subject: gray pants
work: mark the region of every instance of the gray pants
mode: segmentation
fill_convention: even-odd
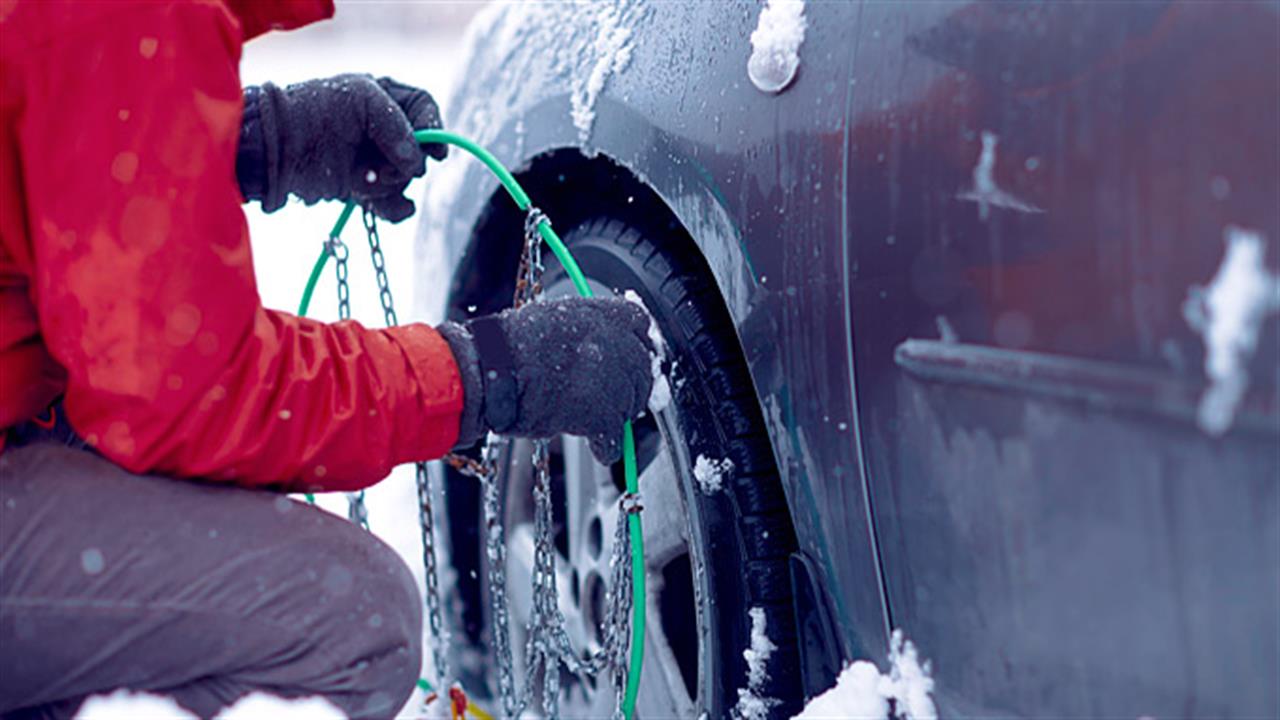
[[[179,704],[207,719],[251,690],[288,697],[321,695],[355,718],[391,718],[409,697],[420,669],[422,616],[420,597],[408,568],[388,546],[346,521],[277,494],[134,475],[93,454],[50,442],[5,451],[0,457],[0,718],[69,717],[87,695],[125,687],[172,696]]]

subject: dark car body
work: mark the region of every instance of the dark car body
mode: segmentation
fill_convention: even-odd
[[[1277,3],[1004,2],[809,2],[797,78],[777,95],[755,89],[746,71],[759,5],[692,2],[582,6],[539,4],[494,9],[478,22],[461,90],[449,106],[451,127],[484,143],[514,169],[556,153],[562,176],[604,159],[617,164],[672,212],[703,253],[734,322],[769,429],[801,551],[794,561],[809,690],[825,688],[839,664],[861,657],[884,661],[890,630],[901,627],[933,665],[939,709],[944,715],[1167,716],[1280,716],[1280,322],[1270,309],[1255,323],[1256,348],[1241,357],[1249,383],[1226,428],[1208,429],[1198,407],[1207,391],[1205,336],[1189,323],[1187,305],[1220,269],[1234,232],[1260,239],[1271,280],[1280,265],[1280,18]],[[484,258],[473,245],[497,186],[477,165],[429,190],[423,261],[448,260],[457,296]],[[595,202],[562,198],[545,182],[530,189],[536,204]]]

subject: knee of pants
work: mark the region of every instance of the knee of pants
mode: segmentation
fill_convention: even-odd
[[[319,654],[336,665],[319,676],[320,690],[352,717],[392,717],[409,697],[421,670],[423,605],[415,580],[406,565],[393,550],[366,532],[341,521],[343,526],[311,550],[309,565],[319,584],[310,625],[323,639]]]

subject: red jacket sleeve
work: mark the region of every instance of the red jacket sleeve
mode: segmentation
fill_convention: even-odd
[[[456,439],[462,392],[457,367],[442,337],[425,325],[371,331],[351,322],[327,325],[261,307],[233,164],[242,106],[238,72],[241,31],[234,17],[218,4],[140,3],[121,11],[119,5],[87,30],[25,56],[18,134],[35,270],[32,283],[44,343],[68,372],[65,406],[70,423],[97,449],[129,470],[302,489],[351,489],[375,483],[398,463],[440,456]]]

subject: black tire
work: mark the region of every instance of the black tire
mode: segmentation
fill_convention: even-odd
[[[791,717],[803,704],[789,558],[796,548],[794,532],[756,395],[731,320],[702,257],[684,243],[658,243],[654,233],[645,232],[638,224],[600,217],[580,224],[564,236],[583,272],[594,282],[620,293],[631,288],[638,293],[659,323],[674,363],[672,404],[662,418],[647,418],[635,423],[642,470],[656,442],[679,443],[672,454],[687,459],[686,468],[699,456],[731,459],[735,471],[719,492],[705,493],[686,480],[681,487],[690,530],[691,562],[675,573],[689,573],[691,586],[700,582],[711,597],[696,609],[698,631],[691,642],[708,643],[701,653],[711,667],[694,668],[697,707],[712,718],[733,716],[741,688],[747,687],[747,665],[743,652],[751,643],[753,608],[763,610],[768,637],[776,646],[767,663],[768,678],[758,695],[775,700],[770,716]],[[460,622],[455,634],[473,640],[472,651],[455,653],[464,682],[495,687],[487,672],[487,594],[475,579],[485,577],[480,553],[454,553],[460,583],[455,616]],[[457,522],[455,512],[469,512],[478,519],[478,507],[462,493],[450,507],[453,544],[478,542],[478,530]],[[567,294],[565,273],[548,253],[545,281],[549,293]],[[680,663],[687,685],[691,669]],[[678,618],[682,608],[672,607],[673,618]],[[666,586],[674,587],[672,577],[665,577]]]

